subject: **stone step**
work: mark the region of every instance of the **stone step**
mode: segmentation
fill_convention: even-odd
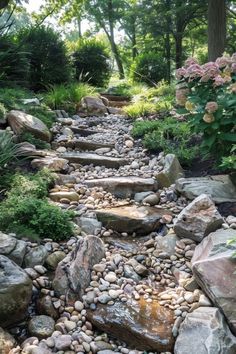
[[[77,140],[65,142],[64,146],[74,149],[87,150],[96,150],[102,148],[108,148],[113,149],[115,145],[115,143],[101,143],[93,141],[88,141],[80,139],[77,139]]]
[[[171,215],[170,212],[160,208],[151,207],[143,206],[129,205],[131,206],[121,206],[117,207],[98,210],[95,210],[98,219],[107,229],[111,229],[120,233],[125,232],[129,234],[135,233],[138,235],[146,235],[154,231],[158,231],[161,225],[160,220],[163,215]]]
[[[157,181],[151,178],[143,178],[128,176],[130,177],[112,177],[100,179],[87,180],[82,182],[89,187],[101,187],[108,192],[112,193],[114,195],[119,198],[128,198],[132,197],[137,193],[142,192],[153,191],[157,191],[158,188]]]
[[[111,157],[103,156],[93,153],[88,153],[72,152],[69,152],[62,154],[62,158],[68,159],[67,160],[71,163],[77,163],[83,165],[88,165],[92,164],[96,166],[104,166],[110,168],[114,168],[118,169],[121,166],[127,165],[128,161],[124,159]]]
[[[85,137],[96,134],[102,134],[106,132],[101,130],[90,129],[83,127],[70,126],[70,128],[75,134],[79,134],[80,136]]]

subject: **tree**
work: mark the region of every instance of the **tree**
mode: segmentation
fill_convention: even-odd
[[[226,0],[208,0],[208,57],[209,61],[214,61],[223,54],[226,44]]]

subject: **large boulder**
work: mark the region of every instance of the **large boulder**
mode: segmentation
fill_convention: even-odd
[[[101,221],[104,226],[109,229],[109,228],[119,232],[126,232],[130,234],[135,232],[139,235],[146,235],[154,231],[158,230],[161,224],[160,221],[163,215],[170,214],[168,211],[162,209],[158,209],[154,207],[149,207],[143,206],[139,207],[135,205],[128,206],[124,206],[104,209],[95,210],[98,220]]]
[[[156,175],[157,183],[158,181],[158,186],[159,188],[168,187],[172,184],[174,184],[177,179],[184,177],[184,172],[179,162],[177,157],[173,154],[169,154],[164,158],[163,165],[164,166],[162,171]]]
[[[24,259],[24,266],[27,268],[32,268],[37,265],[43,265],[47,259],[48,253],[47,249],[42,245],[40,245],[38,246],[33,248],[28,251]]]
[[[27,309],[31,298],[32,292],[32,283],[30,279],[26,273],[15,263],[6,257],[4,256],[0,256],[0,326],[5,327],[16,323],[23,319],[26,315]]]
[[[179,334],[176,341],[174,351],[175,354],[236,354],[236,339],[229,330],[224,318],[219,309],[212,307],[201,307],[188,314],[185,319],[180,328]]]
[[[8,122],[15,134],[19,135],[24,132],[28,132],[34,135],[35,137],[48,142],[51,140],[51,135],[49,130],[45,124],[39,119],[31,115],[25,113],[21,111],[13,110],[7,114],[7,120]]]
[[[0,329],[0,353],[3,354],[7,354],[11,353],[11,351],[16,345],[17,344],[14,338],[9,333],[5,331],[1,328]]]
[[[88,286],[90,282],[91,276],[91,272],[94,265],[100,262],[105,255],[105,248],[103,243],[99,237],[93,236],[88,236],[83,239],[81,238],[78,243],[75,249],[63,260],[59,263],[55,273],[55,277],[53,281],[53,285],[55,292],[59,295],[66,295],[68,300],[75,300],[83,297],[84,291]]]
[[[178,216],[174,226],[174,230],[177,236],[181,238],[188,238],[193,240],[199,242],[210,233],[220,228],[223,222],[223,219],[211,199],[206,195],[202,194],[191,202],[188,206],[184,208]]]
[[[228,175],[217,175],[217,176],[186,178],[180,178],[176,183],[176,190],[187,198],[191,200],[195,198],[204,193],[210,196],[212,200],[216,203],[232,202],[236,202],[236,188],[232,181]]]
[[[143,351],[162,352],[172,351],[173,345],[172,327],[173,323],[173,316],[172,311],[164,307],[161,307],[157,302],[147,303],[143,298],[139,302],[131,303],[125,303],[117,302],[111,306],[98,305],[95,311],[88,310],[87,315],[88,319],[100,330],[104,332],[109,333],[113,336],[135,348]]]
[[[25,254],[26,254],[27,244],[26,242],[21,240],[17,240],[17,239],[1,232],[0,233],[0,255],[3,255],[7,257],[13,261],[20,266],[22,265]]]
[[[80,104],[78,105],[77,110],[79,115],[83,114],[89,116],[102,116],[108,113],[107,107],[105,105],[102,99],[98,97],[95,97],[87,96],[82,99]]]
[[[196,248],[192,260],[193,273],[198,283],[214,304],[222,310],[234,334],[236,334],[236,263],[233,256],[236,251],[236,244],[228,245],[228,242],[236,237],[236,233],[235,230],[231,229],[224,230],[220,229],[206,237]]]

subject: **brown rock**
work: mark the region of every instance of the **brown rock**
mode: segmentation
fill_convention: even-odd
[[[0,353],[3,354],[9,354],[11,350],[12,349],[16,346],[16,342],[14,338],[8,333],[6,332],[1,328],[0,329]]]

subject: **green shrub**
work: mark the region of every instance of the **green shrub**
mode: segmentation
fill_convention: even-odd
[[[18,40],[25,52],[26,52],[30,67],[29,74],[29,87],[35,91],[44,90],[51,85],[65,83],[70,79],[70,66],[65,44],[61,39],[58,33],[48,27],[40,26],[42,27],[33,27],[22,30],[18,36]]]
[[[150,121],[146,120],[142,121],[136,121],[133,126],[132,132],[132,136],[135,138],[141,138],[145,136],[146,134],[158,129],[159,129],[161,124],[159,120]]]
[[[0,103],[0,121],[2,118],[3,120],[6,114],[6,110],[3,104]]]
[[[73,83],[68,85],[60,85],[52,87],[46,95],[45,93],[45,102],[50,108],[55,109],[67,109],[68,111],[75,112],[76,105],[80,102],[83,97],[88,96],[95,95],[95,89],[91,86],[85,83]]]
[[[26,175],[16,174],[12,179],[10,190],[6,194],[6,198],[0,205],[0,221],[1,229],[8,232],[16,232],[19,236],[38,237],[40,238],[47,237],[57,241],[65,239],[73,235],[73,227],[71,221],[74,214],[71,212],[64,212],[59,208],[48,203],[46,197],[48,193],[48,189],[53,181],[54,177],[49,171],[43,170],[34,175]]]
[[[34,145],[37,149],[51,149],[51,145],[42,140],[35,137],[30,133],[29,132],[25,132],[21,134],[19,138],[20,140],[20,142],[27,142]]]
[[[181,68],[177,71],[177,76],[180,81],[181,85],[186,87],[177,90],[176,95],[179,103],[186,107],[179,110],[179,113],[186,114],[186,118],[188,118],[193,130],[198,134],[202,135],[201,153],[205,156],[210,156],[216,159],[220,163],[223,156],[229,156],[232,147],[236,142],[236,127],[235,123],[236,111],[236,55],[234,54],[231,58],[227,56],[217,59],[216,62],[210,62],[201,66],[192,58],[186,61],[185,67]]]
[[[166,65],[165,60],[156,53],[154,52],[150,52],[148,53],[144,53],[137,56],[135,60],[130,69],[131,73],[130,75],[132,80],[138,82],[143,82],[149,85],[150,86],[154,86],[160,81],[166,78]]]
[[[5,88],[0,88],[0,102],[3,104],[7,111],[14,109],[20,109],[20,110],[25,108],[21,100],[27,98],[32,97],[32,92],[29,91],[18,86],[18,87],[11,88],[3,87]]]
[[[47,108],[49,107],[43,106],[31,106],[29,107],[25,106],[24,109],[25,112],[34,116],[38,118],[49,128],[51,128],[54,122],[56,117],[55,112],[52,111]]]
[[[156,113],[156,105],[150,102],[143,102],[141,101],[127,106],[123,108],[123,109],[128,116],[129,117],[135,119],[140,117],[144,117],[149,115],[152,114]]]
[[[220,165],[221,169],[224,170],[236,171],[236,144],[234,144],[230,152],[230,155],[222,158],[222,161]]]
[[[20,85],[27,86],[29,73],[29,63],[27,57],[27,53],[22,49],[20,45],[16,43],[14,38],[5,36],[7,37],[1,37],[0,46],[0,84],[5,86],[9,86],[18,84]]]
[[[15,144],[10,133],[6,131],[4,131],[0,133],[0,170],[6,167],[9,163],[16,162],[21,155],[20,146],[20,144]]]
[[[96,39],[85,39],[79,41],[79,45],[73,56],[74,56],[74,64],[76,72],[75,75],[77,80],[85,82],[89,82],[91,85],[99,87],[105,87],[108,83],[111,76],[111,72],[110,57],[105,44],[103,42]]]

